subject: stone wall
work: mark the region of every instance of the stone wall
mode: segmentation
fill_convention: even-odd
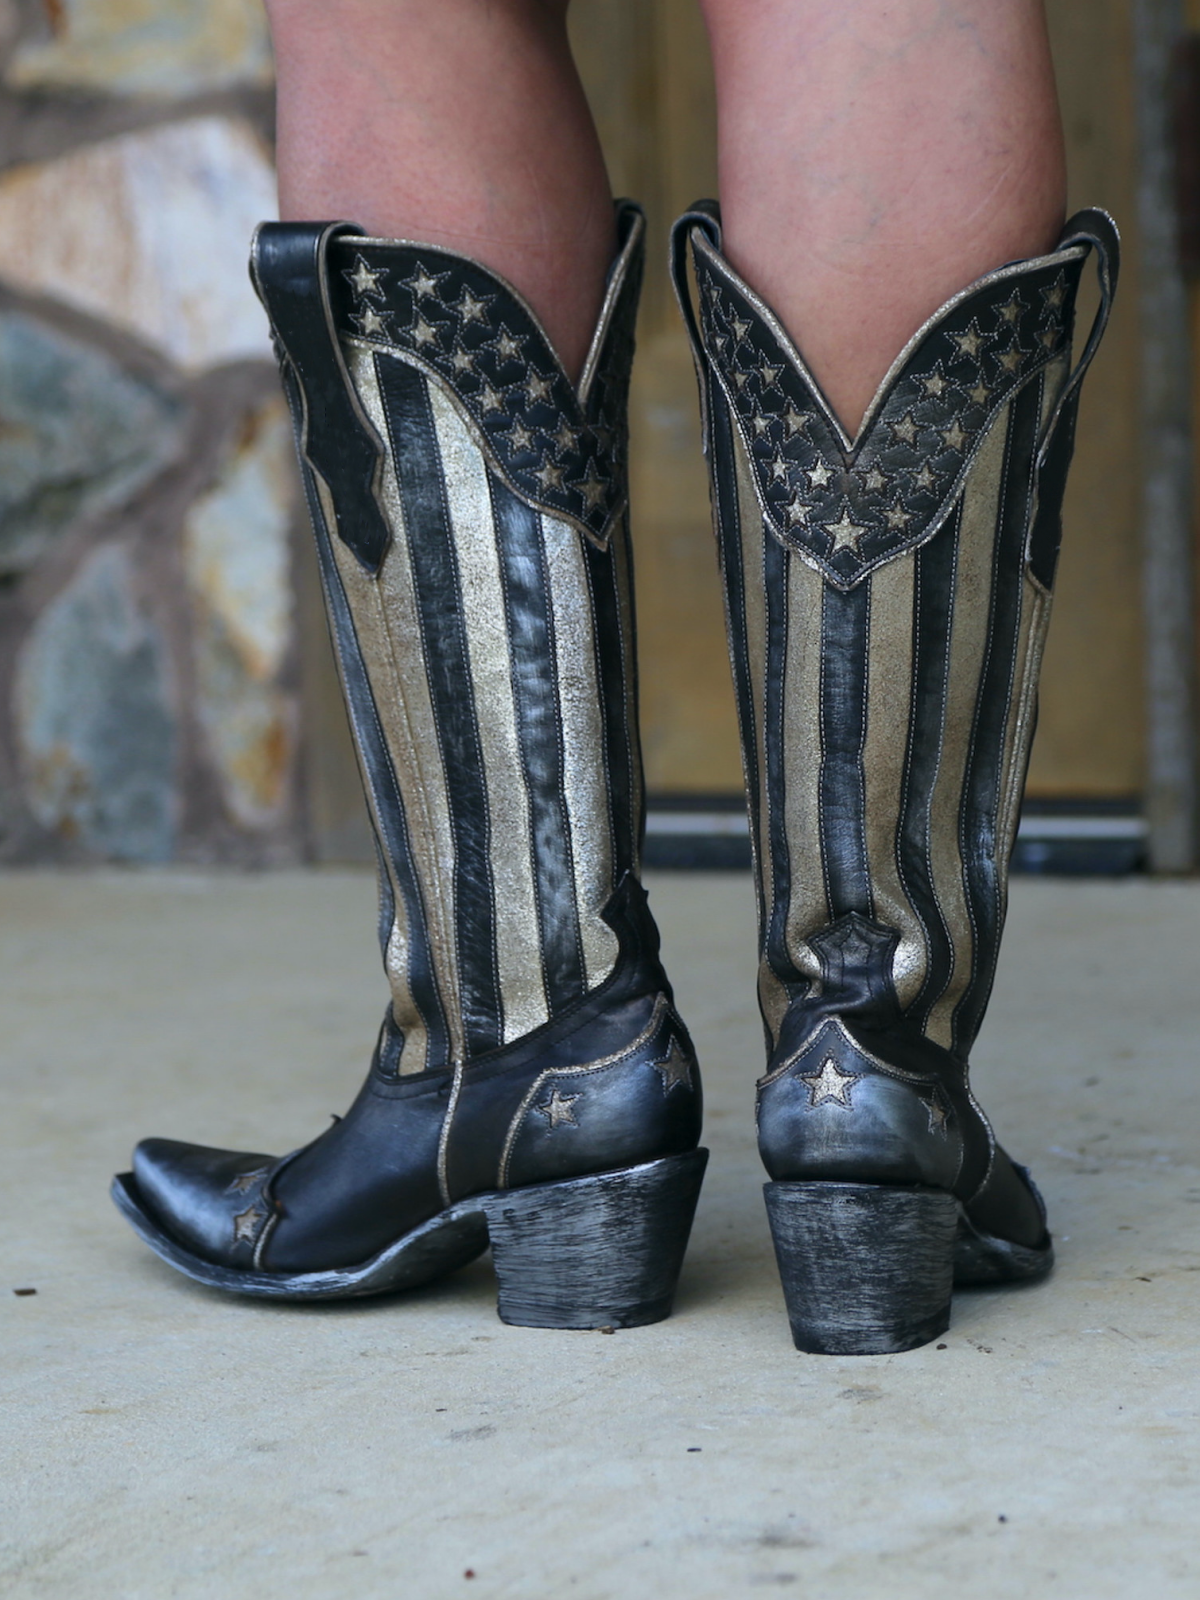
[[[298,595],[306,582],[290,438],[262,313],[245,274],[248,243],[256,222],[275,213],[270,47],[258,0],[0,0],[0,860],[289,861],[308,852],[301,772],[301,670],[297,644]]]

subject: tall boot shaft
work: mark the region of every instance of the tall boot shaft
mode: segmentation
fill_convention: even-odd
[[[293,412],[333,634],[381,859],[381,940],[394,998],[380,1068],[403,1074],[458,1065],[531,1033],[596,989],[617,964],[619,940],[607,911],[620,884],[637,876],[643,805],[638,734],[627,504],[625,411],[645,226],[639,211],[626,203],[618,210],[621,246],[579,387],[572,386],[535,315],[511,287],[470,259],[428,245],[369,239],[347,226],[264,225],[256,240],[254,278],[271,318]]]
[[[1074,217],[1055,252],[992,272],[946,303],[913,337],[886,374],[854,440],[845,434],[787,331],[722,256],[717,209],[702,205],[679,222],[674,243],[676,278],[697,357],[760,895],[761,1005],[773,1047],[788,1017],[792,1038],[832,1015],[930,1042],[965,1061],[989,996],[1005,909],[1007,875],[1035,719],[1036,684],[1049,613],[1080,383],[1106,322],[1117,271],[1116,229],[1102,212]],[[1097,250],[1102,304],[1079,364],[1070,367],[1074,304],[1089,248]],[[683,265],[689,252],[699,291],[699,318],[693,314]]]

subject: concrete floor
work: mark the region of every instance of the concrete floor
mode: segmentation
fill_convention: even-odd
[[[975,1081],[1007,1144],[1034,1167],[1051,1207],[1061,1265],[1044,1287],[959,1296],[946,1346],[892,1358],[802,1358],[791,1349],[762,1208],[750,1110],[761,1041],[752,1005],[751,889],[744,877],[660,877],[651,884],[671,968],[707,1074],[711,1167],[674,1319],[617,1336],[508,1329],[498,1323],[486,1261],[416,1296],[337,1307],[289,1308],[225,1298],[176,1277],[135,1240],[104,1195],[109,1176],[147,1132],[279,1151],[310,1137],[355,1090],[385,997],[372,942],[374,886],[354,872],[243,877],[166,873],[0,877],[4,1234],[0,1306],[0,1591],[23,1597],[315,1597],[728,1597],[772,1588],[817,1600],[1200,1595],[1200,1238],[1200,884],[1020,882]]]

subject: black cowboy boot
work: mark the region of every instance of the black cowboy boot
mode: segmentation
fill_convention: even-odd
[[[1117,237],[1110,218],[1091,210],[1073,219],[1054,254],[1000,268],[959,293],[918,331],[885,377],[853,442],[847,437],[779,321],[723,258],[718,210],[703,204],[677,224],[672,259],[698,367],[747,783],[760,912],[760,1001],[767,1034],[768,1068],[758,1087],[758,1128],[770,1222],[797,1347],[846,1354],[906,1350],[947,1328],[952,1286],[1039,1278],[1053,1264],[1043,1205],[1026,1172],[1006,1157],[968,1087],[968,1057],[989,996],[1005,910],[1007,875],[1034,724],[1036,683],[1049,611],[1080,381],[1104,329],[1117,271]],[[1098,251],[1102,304],[1080,364],[1070,369],[1074,298],[1090,247]],[[689,249],[700,297],[696,319],[685,273]]]
[[[295,423],[334,641],[381,859],[381,940],[392,996],[367,1081],[349,1113],[312,1144],[281,1159],[149,1139],[113,1187],[116,1202],[161,1257],[200,1282],[254,1295],[299,1299],[371,1294],[422,1284],[493,1248],[504,1320],[545,1327],[633,1326],[668,1315],[704,1168],[699,1070],[658,957],[658,939],[637,874],[643,820],[625,476],[625,409],[644,226],[635,206],[618,208],[621,246],[582,379],[574,390],[531,311],[508,285],[470,260],[430,246],[369,239],[349,225],[265,225],[256,237],[252,275],[271,320]]]

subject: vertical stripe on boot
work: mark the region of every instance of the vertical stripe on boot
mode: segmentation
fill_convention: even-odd
[[[520,500],[492,474],[490,481],[512,658],[513,684],[523,768],[529,790],[534,872],[546,991],[552,1015],[585,992],[585,968],[577,907],[569,821],[564,794],[564,758],[557,697],[549,665],[557,656],[539,514]]]

